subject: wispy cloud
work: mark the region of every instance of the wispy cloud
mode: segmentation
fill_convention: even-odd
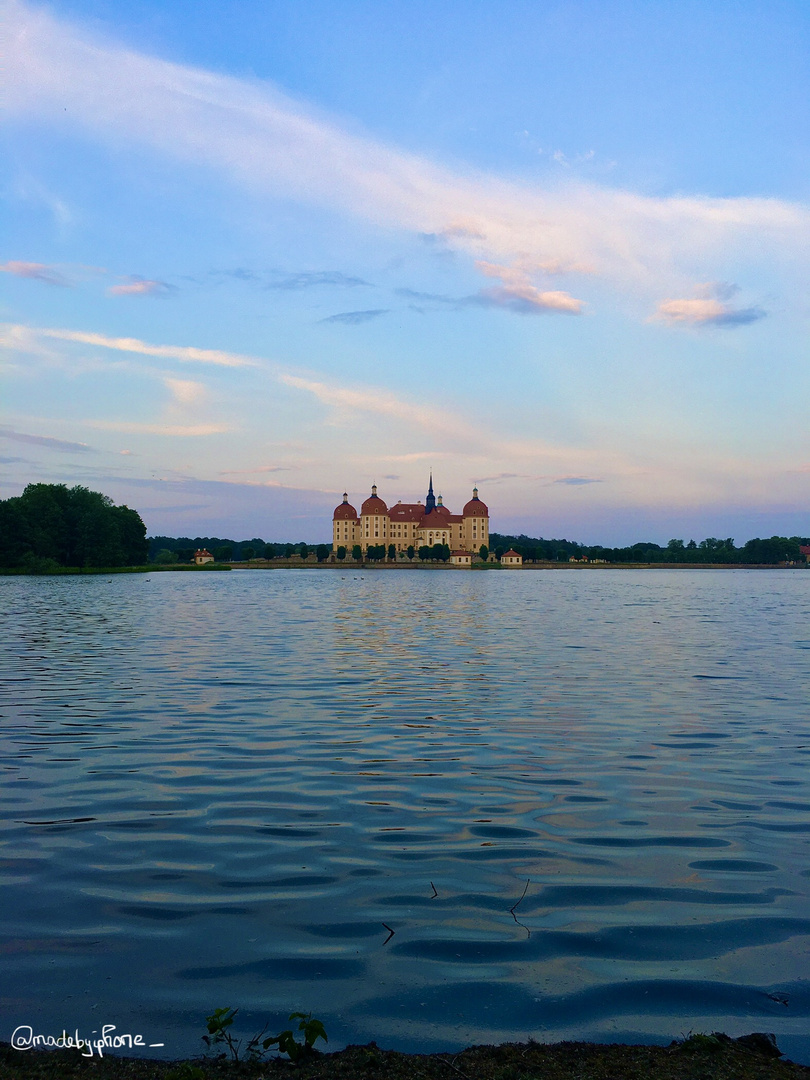
[[[554,484],[558,484],[572,486],[578,486],[604,482],[601,479],[589,477],[570,476],[566,477],[559,477],[553,481]]]
[[[481,290],[473,299],[482,305],[505,308],[523,314],[556,313],[578,315],[582,313],[583,301],[574,298],[564,291],[542,291],[527,283],[526,285],[504,285]]]
[[[750,324],[764,318],[767,313],[759,307],[735,308],[723,301],[715,298],[698,297],[691,298],[668,299],[659,304],[653,319],[673,325],[688,325],[702,327],[736,327]]]
[[[55,451],[67,453],[97,453],[95,449],[87,444],[67,441],[45,436],[40,436],[16,431],[7,427],[0,427],[0,437],[12,441],[39,446]]]
[[[372,309],[368,310],[353,311],[338,313],[319,320],[322,323],[339,323],[351,325],[355,325],[370,321],[380,316],[388,313],[389,309]]]
[[[199,437],[225,433],[230,430],[228,425],[212,423],[206,424],[187,425],[117,421],[89,420],[83,422],[85,426],[96,429],[131,434],[147,434],[177,437]]]
[[[394,418],[441,435],[457,438],[468,438],[475,433],[468,423],[449,410],[441,410],[408,401],[382,389],[370,387],[350,387],[281,372],[277,378],[284,384],[312,394],[323,404],[342,412],[360,412],[379,418]]]
[[[242,476],[260,474],[267,474],[292,471],[297,467],[292,466],[272,465],[267,465],[243,470],[222,470],[217,474],[221,476]]]
[[[565,266],[558,261],[551,263],[534,263],[523,261],[511,266],[504,266],[480,260],[475,265],[485,276],[498,278],[503,284],[479,292],[475,298],[478,302],[494,306],[505,307],[523,314],[532,314],[553,312],[578,315],[582,313],[583,303],[566,292],[557,290],[542,290],[533,284],[530,276],[532,272],[536,274],[556,274],[573,271],[574,266]]]
[[[35,338],[39,337],[83,344],[122,352],[175,360],[183,362],[211,364],[228,367],[258,367],[262,363],[255,358],[220,350],[201,349],[189,346],[152,345],[135,338],[111,337],[97,333],[54,328],[33,328],[22,325],[9,324],[4,328],[9,335],[27,336]]]
[[[747,257],[755,250],[762,265],[787,252],[804,263],[809,249],[810,215],[806,206],[765,198],[654,197],[572,181],[545,188],[472,171],[456,171],[342,129],[275,90],[272,86],[171,63],[93,39],[46,12],[11,0],[8,17],[11,51],[7,74],[7,107],[12,116],[51,116],[55,101],[68,109],[63,118],[111,142],[145,145],[170,158],[195,165],[213,166],[245,189],[327,206],[380,226],[439,236],[455,249],[500,265],[562,264],[575,274],[583,264],[630,297],[669,295],[697,265],[725,264],[735,253]],[[520,285],[505,283],[482,301],[517,309],[575,313],[577,301],[563,292],[520,293]],[[294,288],[348,282],[294,275],[276,286]],[[729,325],[733,314],[716,310],[701,321]],[[753,320],[755,308],[732,318]]]
[[[267,289],[290,290],[298,290],[326,286],[354,287],[369,286],[370,283],[360,278],[349,276],[339,271],[321,271],[317,272],[305,272],[289,275],[267,285]]]
[[[24,278],[36,280],[50,285],[66,287],[71,284],[61,272],[51,266],[34,262],[14,261],[9,261],[0,266],[0,271]]]
[[[176,403],[183,406],[197,405],[207,397],[207,388],[202,384],[198,382],[165,377],[163,381],[171,393]]]
[[[163,281],[145,279],[132,275],[126,282],[111,286],[107,290],[108,295],[115,296],[143,296],[164,297],[175,291],[175,287]]]

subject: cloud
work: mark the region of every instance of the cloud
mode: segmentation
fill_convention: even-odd
[[[320,286],[337,286],[348,287],[369,286],[370,283],[360,278],[346,275],[338,271],[323,271],[319,272],[303,272],[287,276],[281,280],[268,284],[265,288],[283,290],[297,290]]]
[[[178,405],[188,406],[200,403],[207,395],[207,389],[203,384],[189,380],[183,380],[166,377],[163,380]]]
[[[565,291],[541,291],[531,285],[508,285],[481,290],[472,300],[484,306],[503,307],[524,314],[533,314],[554,312],[558,313],[578,315],[582,313],[583,301],[573,298]]]
[[[474,299],[480,303],[492,306],[505,307],[523,314],[553,312],[578,315],[582,313],[583,302],[562,291],[544,291],[533,285],[530,278],[530,273],[556,274],[573,271],[573,264],[566,265],[558,261],[547,263],[532,263],[525,260],[512,266],[505,266],[479,260],[475,267],[486,276],[500,278],[502,285],[480,291]]]
[[[295,470],[298,466],[287,466],[276,465],[272,466],[260,466],[252,469],[236,470],[222,470],[217,474],[221,476],[234,476],[291,471]]]
[[[341,323],[351,325],[355,325],[369,321],[388,313],[389,309],[371,309],[367,310],[354,311],[338,313],[319,320],[322,323]]]
[[[175,291],[175,287],[161,281],[144,279],[136,276],[131,276],[126,282],[107,288],[107,294],[113,296],[166,296]]]
[[[187,346],[152,345],[135,338],[114,338],[96,333],[53,328],[32,328],[21,325],[8,324],[5,329],[10,336],[18,335],[22,337],[30,335],[100,347],[118,351],[187,362],[211,364],[228,367],[258,367],[261,362],[253,358],[239,354],[216,350],[201,349]]]
[[[97,429],[132,434],[150,434],[177,437],[199,437],[225,433],[231,430],[229,426],[221,424],[204,424],[190,425],[142,423],[118,421],[88,420],[83,422],[86,426]]]
[[[526,474],[518,474],[511,472],[502,472],[494,475],[481,477],[476,481],[478,484],[491,483],[496,483],[505,479],[526,478]]]
[[[241,79],[161,60],[91,37],[42,8],[30,9],[18,0],[11,0],[8,9],[7,111],[14,117],[58,118],[60,125],[74,124],[107,143],[129,150],[147,147],[177,162],[213,168],[248,191],[328,207],[383,228],[444,237],[445,242],[477,259],[516,266],[526,259],[539,263],[589,267],[634,302],[637,295],[659,296],[672,291],[699,266],[723,265],[736,256],[785,265],[786,253],[805,262],[809,248],[810,214],[806,206],[770,198],[654,197],[560,178],[552,187],[518,182],[472,170],[454,170],[347,130],[258,80]],[[522,293],[508,282],[481,302],[523,310],[575,312],[577,301],[566,293]],[[292,288],[348,282],[318,275],[294,275],[276,285]]]
[[[553,483],[556,484],[575,486],[585,485],[604,482],[601,479],[588,477],[570,476],[572,477],[561,477],[554,480]]]
[[[763,309],[756,307],[737,309],[718,299],[712,298],[683,298],[665,300],[659,304],[653,319],[673,325],[686,325],[712,327],[730,327],[747,325],[765,317],[767,313]]]
[[[16,276],[40,281],[50,285],[66,287],[71,283],[56,269],[45,264],[19,261],[10,261],[0,266],[0,271],[12,274]]]
[[[370,387],[347,387],[281,372],[277,378],[284,384],[312,394],[323,404],[340,411],[359,412],[382,418],[391,417],[426,430],[458,438],[481,437],[468,423],[450,411],[412,403],[397,397],[388,391]]]
[[[564,291],[539,290],[527,280],[523,283],[516,281],[506,284],[480,290],[474,294],[458,297],[432,293],[425,293],[405,288],[396,289],[396,294],[413,301],[444,306],[458,311],[473,306],[495,307],[508,309],[521,314],[533,314],[554,313],[580,315],[585,304]],[[423,310],[416,304],[411,304],[412,310]]]
[[[66,441],[50,437],[33,435],[16,431],[6,427],[0,427],[0,437],[17,442],[40,446],[56,451],[70,453],[97,453],[94,448],[86,444]]]

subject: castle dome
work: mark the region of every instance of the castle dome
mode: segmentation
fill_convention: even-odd
[[[357,513],[354,507],[348,501],[348,495],[344,492],[343,497],[343,501],[335,510],[333,516],[333,520],[357,520]]]
[[[371,496],[366,499],[362,504],[361,509],[361,514],[366,515],[383,515],[388,513],[388,509],[384,501],[378,497],[376,484],[373,484]]]
[[[476,486],[473,490],[473,497],[465,505],[463,509],[463,517],[488,517],[488,507],[478,496],[478,490]]]

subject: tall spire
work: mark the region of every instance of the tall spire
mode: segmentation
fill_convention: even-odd
[[[433,491],[432,474],[432,468],[430,474],[429,488],[425,503],[425,513],[428,514],[435,509],[436,501]]]

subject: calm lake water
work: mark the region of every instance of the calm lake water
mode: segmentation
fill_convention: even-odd
[[[666,1041],[691,1031],[774,1031],[788,1056],[810,1064],[810,785],[810,573],[799,571],[359,571],[351,569],[0,580],[2,638],[0,907],[2,1040],[23,1023],[44,1034],[112,1025],[166,1046],[151,1053],[171,1057],[200,1052],[205,1016],[218,1006],[238,1006],[248,1034],[268,1018],[274,1034],[292,1009],[310,1010],[325,1023],[332,1047],[374,1039],[382,1046],[427,1051],[504,1040]]]

